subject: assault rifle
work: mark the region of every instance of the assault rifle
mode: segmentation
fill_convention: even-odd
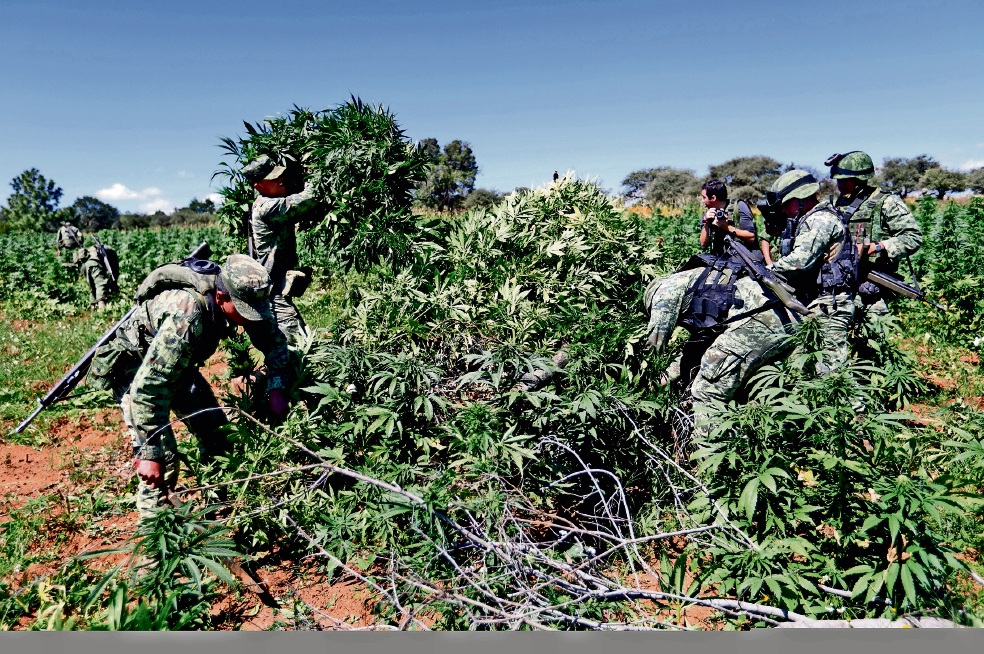
[[[44,397],[38,400],[38,406],[12,433],[22,433],[44,409],[56,403],[69,398],[71,393],[83,379],[87,373],[98,349],[113,339],[117,332],[135,312],[138,307],[134,306],[116,323],[105,332],[97,341],[65,375]],[[211,247],[203,240],[188,257],[193,258],[209,258],[212,254]]]
[[[858,225],[858,237],[857,241],[860,247],[860,256],[858,266],[858,274],[860,281],[869,281],[881,287],[908,298],[918,300],[931,305],[942,311],[947,311],[946,307],[929,299],[925,293],[918,286],[910,285],[888,273],[871,269],[869,255],[870,239],[862,225]],[[913,282],[916,277],[913,273]]]
[[[105,248],[93,232],[92,237],[96,247],[98,255],[103,266],[114,285],[119,284],[113,272],[113,266],[111,265],[109,257]]]
[[[765,288],[773,292],[784,306],[802,315],[808,315],[810,310],[793,297],[794,289],[780,279],[761,264],[753,260],[749,250],[729,234],[725,236],[725,242],[742,261],[749,272],[756,281]]]

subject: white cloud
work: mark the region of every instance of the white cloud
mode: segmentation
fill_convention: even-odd
[[[968,171],[983,167],[984,167],[984,160],[969,160],[964,163],[960,166],[960,170],[964,171]]]
[[[180,178],[185,178],[189,177],[189,175],[186,171],[182,170],[177,172],[177,176]]]
[[[224,199],[223,196],[218,193],[210,193],[205,196],[205,200],[211,200],[215,205],[217,207],[221,205]]]
[[[95,196],[99,199],[105,202],[133,200],[148,200],[162,195],[162,191],[158,188],[154,187],[148,187],[138,191],[130,189],[121,183],[114,183],[109,187],[95,191]]]
[[[158,198],[139,205],[139,211],[146,213],[154,213],[157,211],[162,211],[165,213],[170,213],[174,211],[176,207],[172,201],[162,198]]]

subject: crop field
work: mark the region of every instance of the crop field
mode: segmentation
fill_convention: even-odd
[[[984,376],[979,359],[984,327],[984,197],[957,204],[922,196],[912,208],[927,238],[912,264],[922,289],[946,311],[907,299],[894,300],[890,319],[859,315],[851,329],[852,360],[833,374],[816,373],[825,338],[817,320],[802,321],[794,354],[761,369],[731,402],[710,407],[709,432],[698,438],[688,399],[660,381],[687,336],[681,331],[660,354],[646,346],[645,288],[697,251],[698,207],[638,211],[571,173],[540,189],[518,190],[488,207],[432,215],[412,206],[433,162],[399,130],[391,112],[354,100],[324,113],[298,109],[252,126],[240,140],[226,139],[217,227],[100,232],[99,237],[120,254],[122,295],[103,310],[89,310],[87,292],[55,256],[52,235],[21,231],[0,235],[0,470],[0,629],[72,630],[231,629],[540,630],[734,629],[839,623],[983,625],[984,585],[978,554],[984,545]],[[300,161],[316,203],[297,225],[301,265],[311,266],[313,284],[297,303],[313,332],[291,352],[290,413],[280,420],[269,412],[263,361],[243,333],[225,340],[203,370],[229,416],[227,455],[203,460],[193,437],[176,421],[181,475],[167,505],[143,522],[135,517],[132,449],[111,396],[82,387],[18,435],[9,433],[38,399],[131,305],[132,292],[148,271],[209,241],[217,261],[245,249],[244,226],[254,194],[240,168],[260,154]]]
[[[508,197],[493,209],[439,216],[417,215],[400,260],[346,267],[338,257],[314,256],[319,243],[308,238],[304,256],[315,268],[315,284],[298,303],[316,335],[297,352],[291,414],[278,425],[266,416],[260,364],[241,338],[225,341],[206,373],[232,415],[233,453],[218,463],[200,461],[193,439],[179,428],[185,504],[138,526],[133,506],[132,462],[118,410],[104,393],[83,394],[46,412],[23,434],[0,441],[4,515],[0,520],[0,626],[5,629],[740,629],[792,621],[936,617],[978,627],[984,611],[978,552],[984,545],[981,492],[984,481],[984,380],[979,357],[984,309],[984,200],[960,204],[923,199],[913,208],[928,238],[914,263],[922,285],[948,312],[907,300],[896,301],[890,323],[861,320],[853,333],[855,356],[845,371],[821,378],[811,372],[809,337],[803,355],[765,368],[741,400],[718,408],[707,440],[689,439],[678,397],[658,382],[674,351],[658,356],[643,348],[647,317],[640,298],[649,280],[678,266],[696,249],[697,208],[647,215],[625,210],[593,184],[569,176],[547,187]],[[48,234],[3,235],[0,269],[0,425],[6,435],[33,403],[127,307],[134,285],[157,264],[181,257],[206,238],[220,260],[242,244],[215,228],[100,233],[121,255],[123,296],[102,313],[89,311],[83,287],[58,262]],[[229,507],[216,522],[204,511],[212,484],[225,484]],[[251,589],[229,570],[242,567],[263,586]],[[540,388],[521,381],[536,371],[552,373]]]

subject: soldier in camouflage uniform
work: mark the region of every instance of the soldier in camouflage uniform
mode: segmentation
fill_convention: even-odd
[[[285,391],[288,356],[287,344],[270,310],[270,277],[261,265],[245,255],[231,255],[218,273],[205,277],[204,295],[201,288],[172,288],[160,291],[141,302],[130,319],[117,330],[115,338],[96,352],[87,380],[94,388],[114,391],[130,434],[139,481],[136,496],[138,510],[144,518],[165,499],[167,491],[177,480],[177,446],[170,424],[170,411],[181,417],[203,410],[214,409],[184,420],[187,427],[197,439],[204,458],[224,453],[228,445],[221,429],[228,421],[199,367],[214,353],[221,338],[234,334],[234,324],[243,326],[255,345],[265,356],[271,412],[281,417],[287,410]]]
[[[76,227],[67,222],[61,222],[56,238],[56,252],[59,258],[61,258],[63,248],[70,251],[83,247],[84,239],[80,230]]]
[[[870,241],[867,254],[872,269],[891,274],[897,273],[900,260],[914,255],[922,245],[923,235],[917,221],[904,201],[896,194],[875,188],[868,183],[875,175],[874,165],[870,156],[863,152],[855,151],[843,155],[835,154],[826,161],[831,170],[831,177],[836,180],[839,192],[836,206],[849,215],[852,230],[858,225]],[[859,298],[869,312],[881,315],[888,314],[886,299],[890,299],[890,292],[870,282],[860,280]]]
[[[734,283],[735,299],[724,320],[733,320],[703,353],[698,371],[690,389],[695,413],[701,414],[714,401],[727,402],[742,385],[762,366],[787,354],[794,343],[790,338],[801,319],[799,315],[786,309],[776,298],[770,297],[752,277],[741,277]],[[694,282],[701,273],[701,268],[678,272],[652,283],[645,293],[645,302],[650,311],[648,341],[658,352],[665,346],[682,316],[688,312]],[[708,422],[699,420],[697,431],[706,433]]]
[[[306,335],[306,324],[289,296],[300,294],[285,292],[289,279],[300,275],[299,271],[292,270],[298,265],[295,225],[315,203],[313,184],[307,181],[300,193],[289,193],[290,177],[287,166],[278,165],[264,154],[242,169],[242,173],[258,193],[251,210],[250,224],[256,259],[267,269],[273,285],[272,307],[278,323],[291,345],[297,345]]]
[[[824,324],[827,347],[825,362],[827,370],[831,371],[843,365],[849,357],[848,329],[855,312],[854,296],[857,290],[856,271],[857,254],[850,235],[844,225],[842,218],[826,200],[820,201],[818,197],[819,185],[812,175],[802,170],[791,170],[775,181],[767,197],[771,204],[781,204],[781,210],[789,222],[781,240],[781,257],[771,265],[772,270],[783,275],[796,290],[798,299]]]
[[[90,305],[101,310],[105,308],[107,299],[116,291],[116,286],[110,278],[96,246],[78,248],[74,254],[73,263],[87,282],[90,294]]]

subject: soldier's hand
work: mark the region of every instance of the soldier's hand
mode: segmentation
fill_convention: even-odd
[[[289,405],[286,397],[282,390],[278,389],[270,390],[269,397],[269,407],[271,412],[278,418],[282,418],[286,416],[289,408]]]
[[[136,472],[140,479],[145,483],[155,488],[163,489],[164,472],[165,466],[160,461],[135,459]]]

